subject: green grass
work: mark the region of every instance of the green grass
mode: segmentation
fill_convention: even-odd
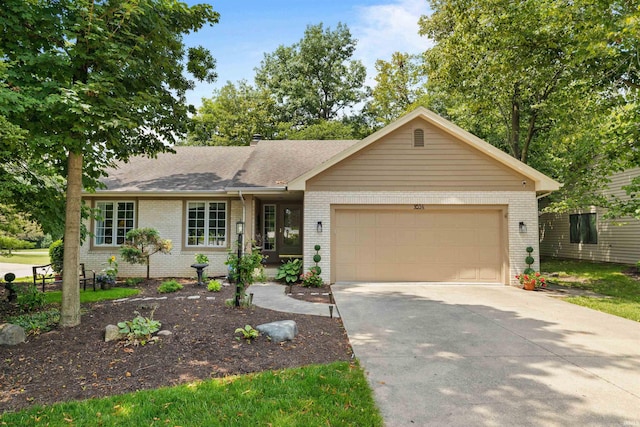
[[[588,290],[612,298],[598,298],[582,296],[565,298],[569,302],[636,321],[640,321],[640,282],[621,273],[630,266],[623,265],[570,260],[548,260],[542,262],[541,270],[545,272],[558,273],[559,277],[551,280],[563,286]],[[572,281],[571,278],[583,279],[579,282]]]
[[[89,289],[85,291],[80,289],[80,303],[88,303],[106,300],[111,300],[123,298],[139,294],[139,290],[130,288],[120,288],[116,287],[106,290],[98,290],[94,291]],[[49,291],[45,293],[46,303],[61,303],[62,299],[62,291]]]
[[[50,257],[49,259],[48,249],[29,249],[27,250],[16,250],[12,251],[12,256],[0,256],[0,263],[30,264],[35,265],[45,265],[50,263]]]
[[[373,401],[372,394],[360,367],[346,362],[339,362],[327,365],[315,365],[307,367],[210,380],[202,382],[99,399],[58,404],[44,407],[40,406],[16,413],[11,413],[0,416],[0,425],[35,425],[64,426],[75,425],[162,426],[280,426],[382,426],[382,419]]]

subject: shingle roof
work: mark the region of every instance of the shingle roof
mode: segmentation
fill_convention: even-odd
[[[107,188],[99,191],[135,192],[207,192],[224,191],[228,188],[239,187],[244,188],[285,187],[288,182],[319,165],[336,154],[357,142],[353,140],[339,141],[325,141],[309,140],[299,141],[285,140],[271,141],[265,140],[253,146],[174,147],[176,153],[160,153],[157,158],[137,157],[133,158],[127,163],[119,163],[116,167],[107,170],[108,176],[102,179]]]

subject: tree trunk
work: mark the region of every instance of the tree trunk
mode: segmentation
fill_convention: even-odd
[[[150,256],[149,254],[146,258],[146,278],[147,280],[150,279]]]
[[[68,158],[68,165],[66,199],[66,211],[64,239],[63,275],[62,290],[62,304],[60,326],[65,327],[72,327],[80,324],[80,310],[79,277],[78,271],[79,267],[80,230],[81,212],[82,168],[83,159],[82,154],[70,152]]]
[[[512,100],[511,117],[511,139],[510,144],[512,152],[513,157],[519,159],[521,154],[520,147],[520,116],[519,93],[519,87],[517,84],[514,88],[514,92]]]

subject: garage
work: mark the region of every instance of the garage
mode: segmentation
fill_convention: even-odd
[[[334,282],[360,282],[365,281],[388,282],[446,282],[469,283],[504,283],[507,241],[503,223],[506,208],[493,206],[481,207],[453,207],[414,205],[386,206],[368,206],[333,207],[332,221],[334,230],[332,247],[334,251],[332,258]]]

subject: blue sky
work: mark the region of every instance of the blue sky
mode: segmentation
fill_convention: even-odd
[[[217,62],[218,80],[213,84],[198,83],[195,90],[188,92],[188,101],[199,107],[202,97],[211,97],[213,89],[222,86],[228,81],[235,82],[243,78],[253,83],[254,68],[258,67],[265,53],[271,53],[280,45],[292,45],[302,38],[307,25],[321,23],[334,29],[339,21],[347,25],[358,42],[354,58],[362,61],[367,68],[367,84],[373,84],[375,59],[389,60],[394,51],[419,53],[427,49],[430,40],[419,36],[417,23],[420,16],[429,12],[427,0],[261,0],[187,0],[187,4],[210,3],[221,15],[219,24],[205,28],[184,38],[187,46],[201,45],[210,49]]]

